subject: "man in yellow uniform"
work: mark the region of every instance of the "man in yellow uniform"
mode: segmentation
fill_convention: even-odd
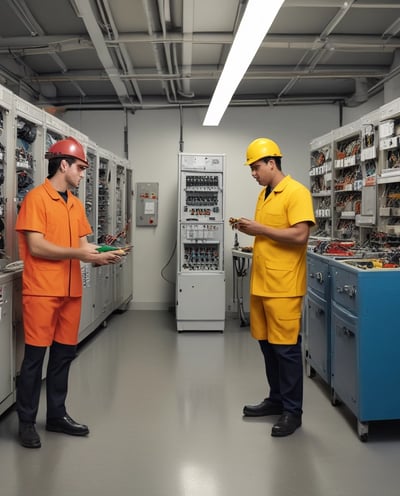
[[[271,435],[279,437],[290,435],[301,425],[303,394],[303,372],[300,330],[301,326],[302,300],[306,290],[306,252],[310,228],[315,222],[311,195],[306,187],[281,171],[281,151],[275,142],[267,138],[258,138],[248,145],[246,165],[250,166],[251,174],[263,188],[258,198],[254,220],[239,218],[235,225],[239,231],[255,237],[254,244],[250,288],[250,324],[252,336],[258,340],[264,357],[267,380],[270,388],[269,396],[258,405],[245,405],[243,414],[250,417],[272,415],[280,415],[278,421],[273,425]]]
[[[86,425],[77,423],[67,414],[65,404],[67,394],[69,367],[76,354],[81,309],[82,287],[80,261],[102,265],[119,262],[120,258],[115,252],[99,253],[96,246],[87,242],[87,235],[92,232],[82,203],[70,190],[78,187],[86,169],[89,165],[82,145],[73,138],[69,137],[54,144],[45,155],[49,159],[47,180],[32,190],[24,197],[15,226],[19,236],[19,253],[24,263],[22,295],[25,347],[25,351],[18,382],[16,404],[19,420],[19,439],[22,446],[29,448],[40,448],[41,442],[35,426],[40,396],[42,369],[46,348],[50,347],[46,379],[47,418],[46,430],[84,437],[90,432]]]

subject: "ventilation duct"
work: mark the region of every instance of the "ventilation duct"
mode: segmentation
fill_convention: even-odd
[[[345,106],[350,107],[356,107],[364,103],[368,100],[368,83],[366,78],[356,78],[355,81],[355,91],[351,97],[345,99]]]

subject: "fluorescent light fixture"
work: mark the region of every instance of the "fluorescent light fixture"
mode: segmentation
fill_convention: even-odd
[[[278,13],[285,0],[249,0],[238,30],[233,42],[224,67],[210,103],[207,113],[203,122],[203,126],[217,126],[219,123],[236,89],[243,77]]]

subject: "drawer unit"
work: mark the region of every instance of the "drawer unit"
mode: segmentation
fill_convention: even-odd
[[[357,417],[358,415],[358,352],[357,354],[358,340],[357,332],[358,326],[358,318],[334,302],[332,304],[332,356],[331,383],[332,391],[340,397],[340,398]]]
[[[329,257],[310,252],[307,252],[307,277],[308,291],[305,301],[305,310],[304,314],[305,326],[304,338],[306,374],[311,378],[316,372],[330,385],[330,274]]]
[[[398,289],[400,285],[400,269],[361,268],[351,260],[330,259],[327,257],[329,287],[326,291],[327,298],[315,293],[312,286],[308,288],[306,319],[306,368],[311,367],[330,385],[333,405],[341,400],[357,418],[357,428],[360,439],[365,442],[368,438],[370,421],[400,419],[400,397],[398,390],[400,371],[400,361],[398,357],[398,351],[400,344],[398,298]],[[330,376],[326,373],[330,366]]]
[[[331,268],[332,288],[331,286],[332,294],[332,299],[354,314],[357,311],[358,293],[357,283],[358,279],[357,274],[347,270],[343,263],[340,262]]]
[[[306,341],[306,372],[308,376],[312,376],[315,370],[329,385],[331,372],[330,357],[331,352],[330,337],[330,306],[327,301],[310,290],[307,295],[306,302],[306,327],[308,331]]]
[[[329,264],[328,266],[329,258],[310,252],[307,255],[307,278],[308,288],[312,290],[313,292],[326,299],[328,298],[329,294],[330,287],[329,278]]]

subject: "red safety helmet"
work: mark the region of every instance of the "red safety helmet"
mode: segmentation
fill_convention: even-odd
[[[84,148],[75,138],[71,137],[67,137],[67,138],[59,141],[52,145],[49,149],[45,154],[45,158],[49,160],[56,158],[63,158],[70,157],[78,159],[84,163],[89,166],[85,154]]]

